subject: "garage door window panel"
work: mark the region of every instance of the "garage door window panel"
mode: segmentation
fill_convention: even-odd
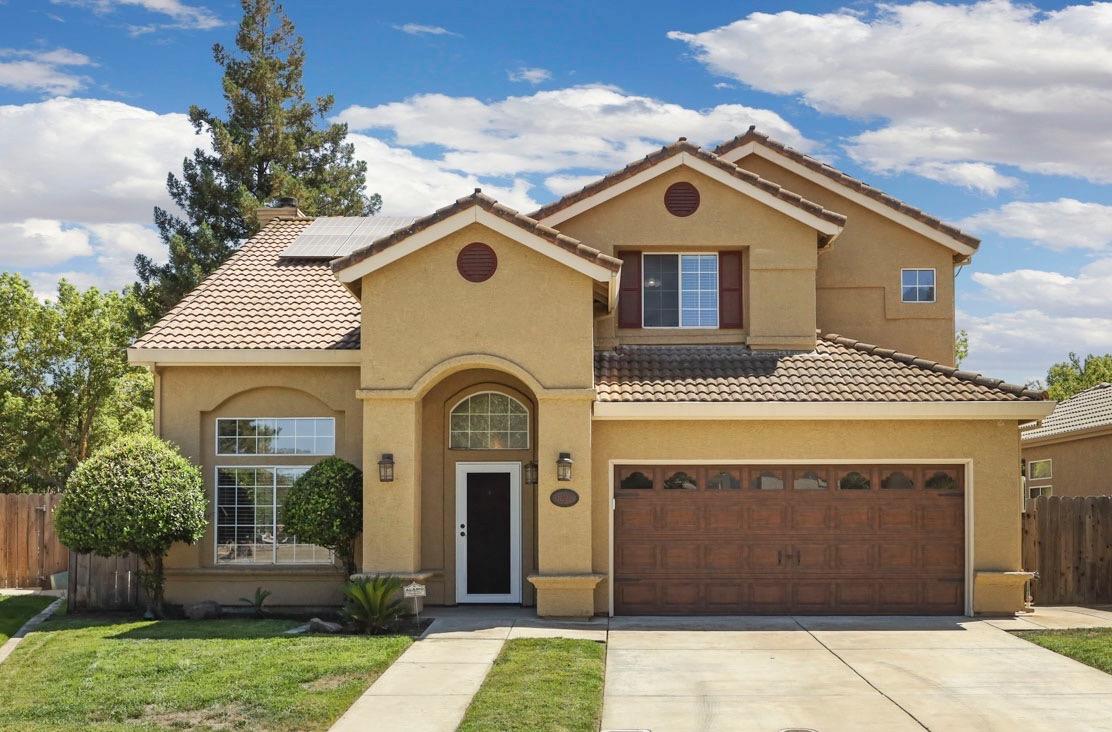
[[[755,468],[750,471],[750,478],[749,483],[751,488],[755,490],[768,491],[779,491],[784,489],[785,485],[785,470],[773,468]]]
[[[827,491],[829,484],[829,471],[819,468],[808,468],[806,469],[796,469],[792,471],[793,475],[792,486],[795,491]]]
[[[860,492],[871,490],[873,484],[872,471],[867,468],[859,467],[844,470],[840,473],[837,484],[840,491],[847,492],[853,491]]]
[[[707,490],[716,491],[733,491],[740,490],[742,482],[741,477],[741,471],[736,469],[712,468],[709,472],[709,476],[706,482],[706,486]]]
[[[693,491],[698,490],[698,486],[699,482],[697,478],[695,469],[686,470],[682,469],[669,469],[665,471],[666,477],[662,485],[665,490],[680,490]]]
[[[923,482],[924,488],[928,490],[941,491],[954,491],[961,490],[963,486],[962,479],[962,471],[956,468],[928,468],[925,472],[929,475]]]
[[[619,489],[625,491],[650,491],[654,489],[654,471],[650,468],[626,468],[619,471]]]
[[[881,490],[887,490],[902,491],[913,490],[917,487],[916,472],[914,468],[906,467],[899,467],[883,470],[880,484]]]

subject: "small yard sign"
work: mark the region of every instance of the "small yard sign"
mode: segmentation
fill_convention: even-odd
[[[416,582],[413,582],[403,587],[403,593],[405,598],[422,598],[426,596],[426,589],[424,585]]]

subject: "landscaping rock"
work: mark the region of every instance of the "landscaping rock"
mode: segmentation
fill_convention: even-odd
[[[343,627],[338,623],[327,621],[315,617],[310,620],[308,624],[310,632],[319,633],[337,634],[343,632]]]
[[[221,613],[221,605],[214,601],[205,601],[184,606],[184,613],[188,619],[195,620],[214,619],[220,617]]]

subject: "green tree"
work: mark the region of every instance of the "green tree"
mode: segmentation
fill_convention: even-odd
[[[1103,382],[1112,382],[1112,354],[1098,355],[1088,354],[1083,361],[1072,351],[1066,361],[1055,363],[1048,369],[1046,386],[1050,398],[1059,401],[1066,399],[1084,390]]]
[[[142,580],[150,614],[161,618],[164,587],[164,557],[174,542],[196,543],[203,535],[206,527],[206,501],[201,472],[170,444],[152,436],[132,435],[111,443],[80,464],[69,477],[62,499],[55,511],[54,522],[60,541],[74,551],[109,556],[130,553],[137,555],[144,565]]]
[[[318,462],[296,480],[284,500],[281,520],[286,531],[298,537],[299,541],[315,544],[332,550],[343,565],[348,576],[355,572],[355,541],[362,528],[363,513],[362,494],[362,472],[355,466],[339,458],[333,457]]]
[[[134,316],[138,330],[147,328],[233,253],[241,241],[257,232],[255,209],[280,197],[297,197],[301,209],[311,215],[371,215],[381,207],[381,197],[365,193],[366,163],[354,159],[354,145],[347,141],[347,125],[335,123],[319,126],[335,103],[331,94],[308,102],[302,81],[305,58],[302,39],[280,5],[270,0],[242,0],[243,16],[235,41],[238,55],[215,43],[212,56],[223,71],[222,86],[227,105],[225,119],[194,105],[188,112],[196,133],[210,136],[212,152],[199,149],[183,162],[182,177],[168,174],[167,191],[184,215],[156,207],[153,220],[169,250],[168,263],[159,265],[141,254],[136,258],[138,307]]]
[[[150,432],[152,406],[151,377],[144,371],[127,365],[126,348],[133,333],[128,325],[129,297],[92,288],[82,292],[64,280],[59,283],[56,300],[43,302],[36,298],[29,283],[16,273],[0,273],[0,491],[60,491],[72,469],[98,447],[125,433]]]
[[[962,362],[968,357],[969,347],[969,339],[968,332],[963,329],[958,331],[955,337],[954,354],[954,363],[956,367],[960,367]]]

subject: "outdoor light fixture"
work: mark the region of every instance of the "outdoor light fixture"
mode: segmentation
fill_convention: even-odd
[[[538,464],[534,461],[530,461],[523,466],[523,480],[526,485],[536,485],[538,482]]]
[[[380,482],[393,482],[394,478],[394,459],[392,453],[383,453],[378,463]]]
[[[558,481],[570,481],[572,478],[572,469],[573,461],[569,452],[561,452],[556,463]]]

